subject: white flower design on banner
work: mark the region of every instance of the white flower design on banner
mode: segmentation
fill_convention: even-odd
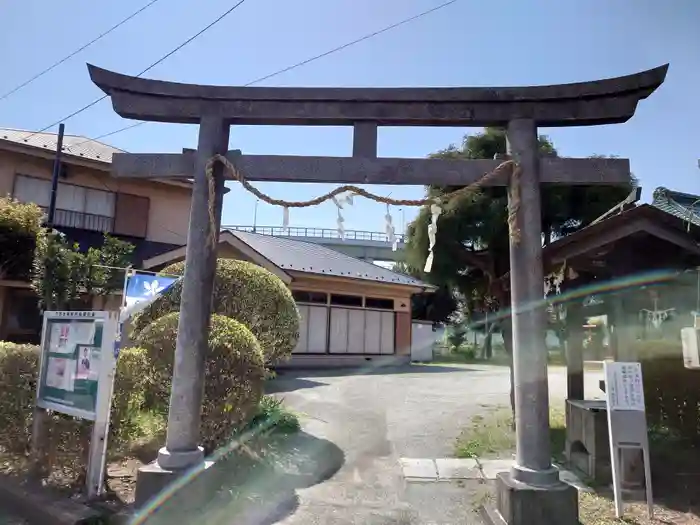
[[[144,296],[148,297],[150,296],[154,296],[158,294],[165,289],[165,286],[160,286],[158,280],[154,280],[150,282],[145,282],[143,283],[145,291]]]

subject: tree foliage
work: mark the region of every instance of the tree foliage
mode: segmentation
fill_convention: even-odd
[[[217,262],[212,298],[212,313],[226,316],[235,319],[250,329],[260,342],[268,365],[278,364],[290,358],[299,338],[299,313],[295,302],[289,289],[282,280],[267,270],[250,262],[219,258]],[[167,314],[179,310],[183,285],[182,281],[178,281],[143,310],[133,321],[133,329],[137,333],[150,323]],[[163,269],[163,274],[176,275],[184,275],[185,262],[177,262]]]
[[[121,289],[123,278],[123,270],[116,269],[130,266],[134,245],[105,234],[102,248],[90,248],[83,253],[77,243],[71,244],[67,241],[65,235],[56,230],[41,231],[37,234],[33,264],[32,287],[39,297],[42,308],[49,310],[69,310],[76,301],[86,298],[91,305],[93,298],[106,296]]]
[[[457,308],[458,302],[454,292],[445,284],[436,287],[433,291],[414,294],[411,299],[411,310],[413,319],[432,321],[434,323],[444,323],[448,321]],[[419,279],[423,279],[422,272],[403,261],[400,261],[393,264],[392,271],[410,276]]]
[[[41,230],[43,211],[34,203],[22,203],[8,197],[0,197],[0,279],[19,280],[25,280],[29,278],[37,236]]]
[[[439,219],[432,272],[420,277],[434,284],[448,287],[463,296],[466,309],[471,312],[495,310],[508,304],[507,288],[501,277],[509,271],[509,245],[507,219],[507,195],[504,187],[489,187],[471,195],[458,198],[448,203]],[[586,225],[626,197],[631,189],[630,185],[616,186],[581,186],[554,185],[542,187],[542,221],[543,241],[545,245]],[[431,155],[432,158],[455,159],[492,159],[496,154],[506,154],[506,139],[504,130],[487,127],[484,132],[466,136],[460,146],[453,145]],[[427,227],[430,221],[430,211],[425,207],[408,227],[407,264],[414,268],[422,268],[428,252]],[[553,143],[545,136],[539,136],[540,155],[559,155]],[[441,195],[458,188],[431,186],[426,190],[429,195]]]

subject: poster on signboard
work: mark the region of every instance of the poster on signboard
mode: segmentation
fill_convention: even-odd
[[[37,403],[40,407],[87,419],[94,420],[96,411],[99,383],[105,375],[102,356],[103,347],[111,348],[110,340],[114,338],[114,334],[106,333],[104,312],[45,312],[43,331],[40,380],[37,395]]]
[[[613,411],[622,410],[645,411],[645,406],[641,364],[637,362],[631,362],[627,363],[621,362],[605,363],[605,380],[608,403],[608,408]]]

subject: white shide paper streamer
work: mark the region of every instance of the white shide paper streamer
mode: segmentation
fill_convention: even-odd
[[[436,242],[437,226],[437,220],[442,211],[441,207],[439,205],[439,201],[435,201],[435,203],[431,205],[430,209],[431,213],[431,221],[428,227],[429,245],[429,253],[425,263],[424,272],[429,273],[431,272],[434,256],[433,250]]]

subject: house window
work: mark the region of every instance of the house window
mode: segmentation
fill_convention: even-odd
[[[48,208],[50,204],[50,196],[51,186],[49,181],[21,175],[17,175],[15,179],[14,188],[14,198],[22,202],[33,202],[42,207]]]
[[[394,299],[375,298],[371,297],[365,297],[365,308],[375,309],[392,310],[394,309]]]
[[[344,306],[363,307],[363,298],[360,296],[345,295],[335,294],[331,294],[331,304],[335,305]]]
[[[111,232],[113,228],[113,221],[115,214],[115,193],[59,182],[56,197],[56,210],[54,218],[54,225],[98,231]],[[23,202],[33,202],[48,211],[50,205],[51,181],[23,175],[17,175],[15,180],[14,197]]]
[[[295,301],[300,302],[306,303],[327,304],[327,299],[328,297],[326,293],[317,292],[299,291],[293,291],[292,294]]]

